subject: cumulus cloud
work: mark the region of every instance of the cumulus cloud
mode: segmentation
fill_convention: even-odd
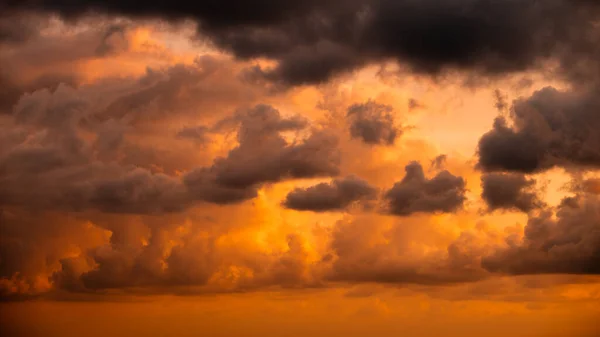
[[[67,28],[60,25],[56,19],[40,14],[23,13],[18,15],[0,15],[0,45],[5,45],[0,51],[0,80],[3,90],[0,94],[0,113],[10,113],[13,107],[24,94],[43,89],[55,90],[62,83],[74,86],[78,85],[85,81],[80,65],[123,53],[128,50],[128,27],[123,24],[118,24],[110,20],[97,20]],[[42,61],[39,55],[45,55]]]
[[[597,196],[579,196],[564,199],[554,215],[552,211],[546,210],[530,217],[525,228],[525,235],[521,242],[516,241],[512,238],[507,238],[506,247],[485,258],[482,263],[485,268],[494,272],[502,272],[512,274],[550,274],[554,273],[577,274],[600,274],[600,216],[599,201]]]
[[[481,196],[487,204],[490,211],[501,209],[511,210],[519,210],[523,212],[528,212],[536,208],[542,207],[543,203],[538,196],[535,186],[535,180],[529,179],[524,175],[520,174],[500,173],[488,173],[481,176],[483,190]]]
[[[23,1],[0,4],[0,185],[0,297],[31,296],[51,291],[86,292],[182,293],[240,291],[271,287],[313,287],[339,282],[417,283],[431,285],[477,281],[494,273],[525,274],[548,273],[598,274],[597,180],[581,180],[572,190],[580,196],[564,200],[554,216],[540,199],[529,174],[560,166],[575,171],[599,168],[597,64],[599,34],[596,22],[600,8],[592,0],[506,1],[463,0],[235,1],[183,3],[151,1],[139,6],[130,1]],[[391,108],[335,82],[305,90],[269,91],[274,88],[322,83],[366,66],[391,62],[412,73],[438,78],[449,73],[493,78],[531,70],[554,71],[553,78],[571,80],[569,90],[546,88],[510,104],[499,90],[495,92],[496,108],[504,114],[479,141],[479,167],[484,171],[481,196],[491,210],[508,209],[528,212],[529,219],[523,240],[510,228],[508,236],[479,224],[473,229],[465,229],[466,181],[445,169],[445,154],[432,159],[428,177],[418,162],[407,164],[405,176],[381,195],[386,211],[321,214],[379,202],[379,186],[391,183],[386,170],[407,158],[392,153],[404,130]],[[192,61],[199,45],[168,36],[164,28],[185,19],[197,22],[198,35],[212,50]],[[329,181],[281,195],[278,183],[315,177]],[[331,115],[321,119],[310,104],[322,98]],[[360,146],[358,157],[344,133],[366,144],[390,146]],[[413,110],[424,107],[418,100],[395,97]],[[328,90],[339,90],[343,103],[327,98]],[[284,212],[275,204],[283,198],[282,207],[314,213]],[[177,49],[154,43],[159,34]],[[375,88],[372,96],[390,98]],[[430,217],[440,213],[460,213],[441,217]],[[339,222],[321,224],[334,216]],[[558,68],[544,67],[551,60]]]
[[[389,190],[385,194],[385,199],[389,208],[389,212],[396,215],[405,216],[420,212],[429,213],[436,213],[440,212],[444,213],[456,211],[461,208],[466,199],[465,194],[465,182],[463,178],[456,176],[445,170],[439,173],[430,179],[425,176],[422,166],[417,162],[412,162],[405,167],[406,174],[402,180],[398,182]]]
[[[331,266],[326,277],[331,280],[351,283],[368,282],[435,285],[476,281],[486,276],[486,271],[480,267],[478,257],[481,251],[477,246],[478,237],[471,241],[464,237],[457,239],[455,243],[447,248],[437,246],[434,242],[440,239],[440,235],[426,218],[413,219],[409,218],[400,220],[396,218],[389,222],[380,217],[363,216],[350,219],[343,219],[338,222],[331,235]]]
[[[308,126],[308,121],[298,116],[284,118],[272,106],[262,105],[240,110],[228,117],[219,116],[210,132],[237,132],[239,145],[207,166],[177,167],[172,171],[188,172],[177,176],[161,169],[187,161],[184,157],[172,163],[167,152],[158,155],[144,148],[140,142],[133,142],[132,138],[142,139],[165,137],[165,133],[154,133],[160,123],[188,113],[191,106],[197,109],[203,106],[194,103],[208,96],[206,103],[214,107],[220,101],[214,94],[221,90],[232,90],[229,82],[221,83],[223,72],[216,58],[200,58],[191,66],[176,65],[161,72],[150,71],[141,79],[126,79],[78,88],[61,85],[55,91],[41,90],[22,97],[5,125],[0,152],[0,204],[56,210],[76,211],[93,209],[104,212],[123,213],[160,213],[181,211],[199,201],[226,203],[252,199],[262,184],[288,179],[338,175],[337,138],[323,130],[314,130],[303,140],[288,142],[281,133],[289,131],[300,131]],[[211,94],[205,91],[208,87],[205,81],[213,81],[213,75],[220,78],[211,85]],[[190,130],[178,133],[179,137],[190,137]],[[174,135],[166,133],[167,138]]]
[[[249,199],[256,196],[257,190],[262,184],[279,182],[284,179],[334,176],[339,174],[340,155],[337,149],[337,138],[323,130],[313,132],[304,141],[289,144],[280,132],[303,129],[306,125],[306,121],[297,117],[283,118],[277,110],[268,105],[259,105],[241,114],[239,113],[234,119],[240,121],[238,136],[239,145],[230,151],[226,157],[215,158],[213,166],[192,171],[183,178],[186,185],[197,198],[218,203],[233,203]]]
[[[369,183],[355,176],[350,176],[345,178],[333,180],[331,183],[322,183],[306,188],[298,188],[292,191],[287,195],[283,205],[288,208],[303,211],[323,212],[326,211],[337,211],[345,209],[355,202],[373,200],[377,194],[377,189],[368,184]]]
[[[387,105],[379,104],[373,101],[369,101],[362,104],[356,104],[349,107],[347,115],[350,125],[350,133],[351,137],[361,139],[364,143],[374,145],[378,144],[389,145],[393,145],[397,137],[401,135],[402,131],[400,127],[396,125],[392,112],[392,107]]]
[[[535,92],[531,97],[516,100],[512,106],[511,118],[512,126],[504,116],[496,119],[492,130],[483,135],[479,141],[479,167],[486,171],[495,171],[502,170],[528,173],[544,171],[554,167],[574,167],[591,169],[600,167],[600,138],[595,130],[600,124],[597,112],[600,108],[596,87],[570,91],[560,91],[550,86]]]

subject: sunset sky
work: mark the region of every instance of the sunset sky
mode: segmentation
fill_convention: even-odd
[[[0,335],[10,337],[250,336],[557,337],[600,337],[600,2],[593,0],[200,0],[196,1],[72,0],[0,0]]]

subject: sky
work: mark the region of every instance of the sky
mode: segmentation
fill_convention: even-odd
[[[0,334],[11,337],[92,336],[389,336],[594,337],[600,335],[600,52],[600,4],[594,0],[309,0],[131,1],[7,0],[0,2]]]

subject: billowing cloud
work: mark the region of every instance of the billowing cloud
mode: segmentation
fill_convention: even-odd
[[[540,199],[535,188],[535,180],[529,179],[525,176],[521,174],[501,173],[488,173],[481,176],[483,192],[481,196],[488,206],[491,211],[500,209],[511,210],[519,210],[523,212],[528,212],[536,208],[542,207],[543,203]]]
[[[455,176],[446,170],[442,171],[430,179],[427,178],[421,165],[417,162],[413,162],[405,167],[406,174],[403,179],[395,184],[392,188],[385,193],[385,199],[389,208],[389,212],[396,215],[405,216],[422,212],[426,213],[453,212],[461,208],[466,199],[465,194],[465,182],[463,178]]]
[[[486,171],[506,170],[526,173],[539,172],[555,167],[575,167],[592,169],[600,167],[600,138],[595,130],[600,126],[600,119],[597,112],[600,108],[600,102],[595,87],[578,91],[560,91],[550,86],[536,92],[530,97],[517,100],[512,105],[511,126],[506,118],[500,116],[496,119],[492,130],[482,136],[479,142],[479,167]]]
[[[343,210],[355,202],[374,200],[377,195],[377,189],[365,181],[355,176],[350,176],[345,178],[336,179],[329,183],[322,183],[306,188],[298,188],[290,192],[283,203],[285,207],[301,211],[309,211],[318,212]]]
[[[298,130],[304,128],[307,122],[298,118],[283,119],[277,110],[268,105],[259,105],[236,117],[241,121],[238,136],[239,145],[230,151],[226,157],[216,158],[211,168],[202,168],[191,172],[184,177],[184,182],[196,198],[219,203],[239,202],[254,197],[260,184],[277,182],[284,179],[332,176],[339,174],[339,154],[337,150],[337,138],[324,131],[315,131],[301,143],[289,144],[283,137],[280,132]]]
[[[5,131],[4,145],[0,151],[0,180],[4,188],[0,191],[0,202],[4,205],[24,206],[58,210],[81,210],[94,209],[106,212],[131,213],[156,213],[182,211],[199,200],[221,203],[246,200],[254,197],[261,184],[292,178],[302,178],[337,175],[339,159],[336,153],[337,138],[322,130],[312,132],[306,139],[290,144],[280,133],[288,131],[299,131],[309,125],[305,119],[298,117],[283,118],[275,108],[265,105],[238,111],[233,117],[217,118],[215,129],[229,125],[228,131],[237,132],[239,145],[222,158],[217,158],[212,166],[176,167],[173,171],[189,171],[184,175],[176,176],[163,170],[171,164],[163,154],[156,156],[131,139],[156,137],[152,130],[156,127],[155,123],[191,113],[189,107],[200,108],[195,102],[207,95],[215,104],[220,101],[214,94],[219,90],[213,82],[212,95],[204,92],[203,81],[212,80],[211,75],[219,72],[217,59],[207,57],[190,66],[177,65],[162,72],[151,72],[140,80],[125,80],[77,89],[62,85],[56,91],[40,90],[21,98],[9,120],[3,127]],[[151,75],[156,78],[150,81],[146,78]],[[167,140],[175,136],[167,133]],[[164,169],[157,172],[156,165]]]
[[[494,2],[480,0],[442,1],[374,0],[332,1],[325,4],[318,1],[291,1],[281,4],[277,1],[228,1],[206,4],[161,3],[152,2],[140,8],[130,1],[82,1],[68,5],[61,1],[31,1],[8,2],[2,7],[3,11],[34,11],[57,12],[68,17],[94,13],[142,18],[193,19],[199,23],[200,31],[216,44],[241,58],[265,57],[279,62],[276,66],[262,71],[266,77],[288,84],[307,84],[323,82],[334,76],[374,62],[396,60],[417,73],[436,75],[448,70],[472,71],[485,75],[495,76],[530,69],[549,59],[558,59],[563,71],[574,79],[588,79],[594,75],[584,70],[598,58],[597,44],[599,35],[594,22],[599,9],[595,1],[552,0],[543,2],[514,0]]]
[[[482,265],[490,271],[514,274],[551,274],[555,273],[576,274],[600,274],[600,214],[598,197],[589,195],[568,198],[564,200],[558,208],[555,215],[550,211],[544,211],[530,217],[525,228],[525,235],[521,242],[509,237],[506,241],[506,247],[485,258]]]
[[[464,235],[449,244],[447,248],[436,245],[435,241],[442,240],[443,236],[426,217],[400,219],[387,217],[385,220],[381,214],[379,217],[363,216],[341,220],[333,230],[331,246],[331,268],[326,276],[331,280],[355,283],[368,282],[435,285],[476,281],[486,277],[487,272],[481,268],[478,258],[485,250],[477,246],[479,238],[475,236]]]
[[[463,298],[443,285],[455,284],[476,294],[483,281],[506,280],[503,274],[598,274],[597,210],[599,185],[593,171],[600,168],[598,130],[598,7],[592,0],[506,1],[465,0],[235,1],[185,3],[149,1],[140,6],[130,1],[25,1],[0,4],[0,200],[0,300],[39,296],[107,299],[104,295],[222,293],[284,288],[343,287],[356,283],[393,283],[445,298]],[[565,167],[576,178],[570,192],[577,194],[555,209],[548,205],[557,192],[538,193],[534,174]],[[494,83],[494,96],[454,85],[465,77],[472,83]],[[483,173],[479,192],[479,174],[470,159],[473,139],[479,138],[478,167]],[[481,121],[495,117],[494,104],[500,113],[492,130],[482,136]],[[560,90],[549,87],[529,93],[548,79]],[[415,132],[404,134],[404,122],[415,124]],[[528,94],[510,103],[506,94]],[[460,123],[453,114],[463,114],[471,123]],[[479,212],[484,201],[491,212]],[[481,113],[470,121],[470,110]],[[520,223],[529,217],[524,233]],[[526,212],[493,212],[500,209]],[[399,178],[398,167],[407,171]]]
[[[374,145],[378,144],[387,145],[393,145],[397,137],[401,135],[402,131],[398,125],[396,125],[395,120],[392,114],[392,107],[387,105],[379,104],[373,101],[369,101],[362,104],[356,104],[349,107],[347,117],[350,124],[350,133],[352,138],[360,138],[364,143]]]

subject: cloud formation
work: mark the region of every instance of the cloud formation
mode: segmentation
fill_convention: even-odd
[[[0,299],[20,299],[39,295],[58,296],[89,294],[189,294],[249,291],[258,289],[323,287],[372,282],[435,286],[474,282],[503,275],[560,273],[597,274],[598,181],[587,175],[600,168],[598,128],[598,5],[591,0],[505,1],[466,0],[232,1],[187,3],[181,2],[81,1],[4,1],[0,6],[0,120]],[[476,109],[482,109],[478,88],[468,92],[459,86],[442,87],[420,79],[460,78],[464,75],[476,80],[493,78],[498,89],[483,114],[500,110],[492,130],[480,137],[477,159],[483,193],[470,193],[479,176],[469,159],[475,124],[455,122],[449,104],[430,100],[434,89],[463,102],[472,96]],[[562,167],[575,176],[571,191],[577,195],[553,209],[535,187],[536,174]],[[562,81],[565,89],[545,88],[509,103],[504,78],[516,73]],[[417,125],[417,131],[406,136],[399,121],[404,110],[408,119],[432,125]],[[510,78],[509,86],[522,92],[543,84]],[[528,214],[478,213],[481,200],[491,210],[521,211]],[[390,62],[400,66],[393,78],[369,65],[387,67]],[[512,225],[513,217],[528,218],[526,230]],[[306,187],[304,178],[326,182]],[[431,159],[442,150],[456,159],[447,162],[445,154]],[[398,167],[406,167],[404,177],[398,182]]]
[[[298,130],[304,128],[307,122],[298,118],[283,119],[277,110],[268,105],[259,105],[238,116],[241,121],[238,136],[239,145],[230,151],[226,157],[216,158],[213,165],[208,168],[201,168],[190,172],[183,178],[185,183],[195,198],[223,204],[242,201],[256,196],[257,190],[262,184],[278,182],[285,179],[334,176],[339,174],[339,154],[337,150],[337,138],[325,131],[314,131],[305,141],[290,145],[282,136],[280,132]]]
[[[367,201],[374,200],[377,195],[377,189],[369,184],[365,181],[355,176],[351,176],[341,179],[336,179],[329,183],[322,183],[306,188],[296,188],[287,195],[283,205],[288,208],[303,211],[323,212],[328,211],[337,211],[342,210],[359,201]]]
[[[373,101],[369,101],[362,104],[355,104],[349,107],[347,115],[350,125],[350,134],[352,138],[358,138],[367,144],[376,145],[380,144],[385,145],[393,145],[395,141],[402,133],[401,129],[395,122],[392,112],[392,107],[387,105],[379,104]]]
[[[502,209],[509,210],[519,210],[523,212],[528,212],[536,208],[542,207],[543,203],[540,199],[535,188],[535,180],[529,179],[525,176],[521,174],[499,173],[488,173],[481,176],[482,187],[483,189],[481,196],[488,206],[490,211]]]
[[[445,170],[440,172],[430,179],[427,178],[421,165],[417,162],[412,162],[405,167],[406,174],[400,182],[395,183],[393,187],[385,193],[385,199],[388,205],[390,213],[395,215],[406,216],[416,213],[448,213],[453,212],[461,208],[466,199],[465,194],[465,180],[461,177],[455,176]]]
[[[570,91],[560,91],[552,87],[547,87],[537,91],[530,97],[517,100],[513,103],[510,119],[511,123],[504,117],[496,118],[493,128],[479,139],[479,167],[486,171],[496,171],[501,170],[527,173],[540,172],[555,167],[593,169],[600,167],[600,138],[595,130],[600,124],[597,112],[600,108],[596,87]]]
[[[1,9],[6,12],[21,11],[56,12],[68,17],[75,17],[93,13],[128,16],[134,18],[192,19],[198,21],[200,32],[220,47],[243,59],[264,57],[277,61],[277,66],[260,71],[265,77],[289,85],[321,83],[336,75],[348,72],[370,63],[394,60],[416,73],[436,76],[448,70],[473,72],[486,76],[499,76],[507,73],[527,70],[541,65],[544,61],[557,60],[562,73],[572,79],[589,80],[591,74],[584,69],[593,65],[598,56],[598,30],[594,23],[600,9],[595,1],[578,0],[524,1],[514,0],[493,2],[482,0],[438,1],[376,0],[331,1],[326,4],[318,1],[291,1],[281,4],[277,1],[223,1],[218,3],[192,4],[177,1],[166,3],[152,1],[141,7],[130,1],[80,1],[75,4],[62,1],[44,1],[30,0],[7,2]]]
[[[554,217],[551,211],[544,211],[537,215],[530,217],[525,228],[525,235],[521,243],[510,237],[506,239],[506,247],[485,258],[481,263],[485,268],[494,272],[503,272],[511,274],[550,274],[554,273],[577,274],[600,274],[600,242],[599,201],[597,196],[587,196],[566,198],[558,208]]]

